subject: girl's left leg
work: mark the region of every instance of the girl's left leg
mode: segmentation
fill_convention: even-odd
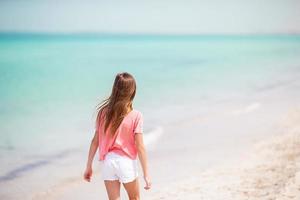
[[[109,199],[110,200],[120,200],[120,184],[119,180],[110,181],[106,180],[104,181],[107,192]]]

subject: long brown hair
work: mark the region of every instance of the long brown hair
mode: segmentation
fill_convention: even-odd
[[[117,129],[121,123],[123,119],[127,114],[129,109],[132,110],[132,102],[135,96],[136,90],[136,83],[134,77],[130,74],[126,72],[116,74],[112,89],[111,94],[108,98],[102,101],[98,107],[98,112],[97,119],[96,123],[100,123],[100,117],[105,108],[104,119],[105,119],[104,130],[104,134],[110,125],[110,135],[114,135]]]

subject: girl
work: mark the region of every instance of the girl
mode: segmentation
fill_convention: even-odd
[[[135,200],[140,199],[138,179],[138,169],[137,156],[138,156],[141,164],[145,183],[144,189],[148,190],[151,186],[151,184],[148,172],[146,152],[143,141],[143,115],[137,110],[133,109],[132,104],[136,91],[136,84],[135,80],[131,74],[124,72],[125,73],[120,73],[116,76],[110,97],[102,102],[98,110],[94,137],[91,142],[86,169],[84,173],[84,179],[89,182],[92,175],[92,163],[96,152],[99,146],[99,160],[102,165],[102,178],[104,181],[109,200],[116,200],[120,199],[120,183],[122,183],[128,195],[130,200]]]

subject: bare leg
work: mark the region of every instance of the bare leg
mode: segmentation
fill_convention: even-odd
[[[130,200],[140,200],[139,188],[139,184],[138,179],[137,177],[134,181],[127,183],[123,183],[123,185],[128,195],[129,199]]]
[[[110,200],[120,200],[120,182],[118,180],[112,181],[104,180],[106,181],[104,181],[107,192],[109,199]]]

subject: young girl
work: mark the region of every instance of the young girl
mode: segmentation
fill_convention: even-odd
[[[147,158],[143,140],[143,115],[137,110],[133,109],[132,104],[136,91],[136,84],[135,80],[131,74],[124,72],[126,73],[120,73],[116,76],[110,97],[102,102],[99,108],[96,123],[95,133],[90,146],[87,164],[84,174],[84,179],[89,182],[92,175],[92,163],[96,152],[99,146],[99,159],[102,165],[102,178],[105,184],[109,200],[118,200],[120,197],[120,183],[122,183],[128,195],[130,200],[140,199],[138,179],[138,169],[137,156],[138,156],[142,167],[143,175],[145,182],[145,188],[146,190],[150,189],[151,185],[147,164]]]

